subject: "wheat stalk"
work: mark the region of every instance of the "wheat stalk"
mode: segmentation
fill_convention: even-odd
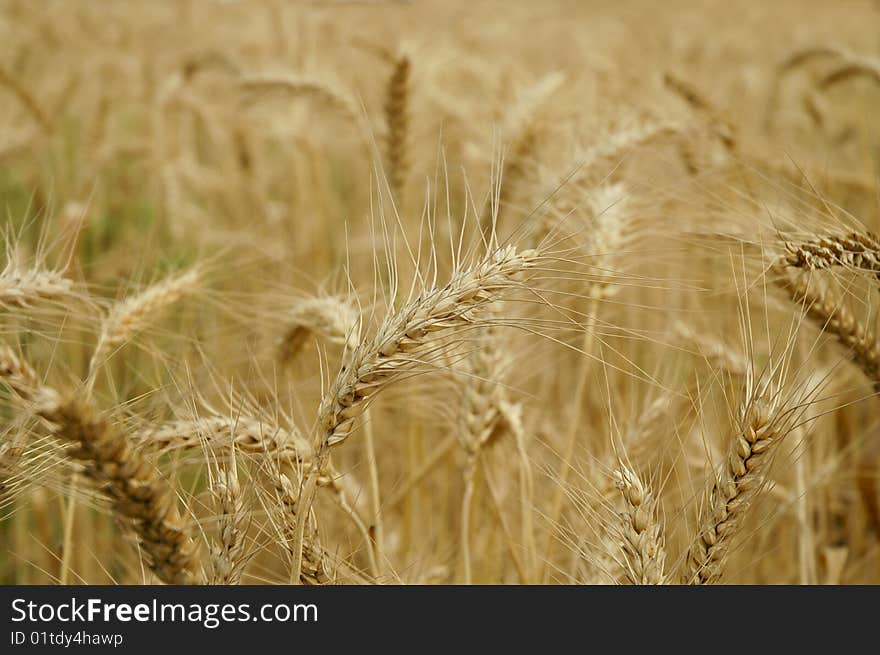
[[[29,112],[36,122],[45,133],[51,133],[53,128],[53,123],[41,106],[32,93],[21,84],[11,72],[0,66],[0,87],[5,87],[16,97],[24,108]]]
[[[428,290],[387,317],[370,341],[362,343],[355,351],[323,398],[317,421],[322,430],[319,445],[327,448],[340,444],[350,435],[356,418],[364,411],[370,398],[378,391],[398,379],[432,354],[432,345],[438,337],[453,330],[478,326],[481,320],[476,310],[497,299],[512,287],[518,287],[522,275],[537,264],[540,256],[536,250],[517,251],[511,245],[493,251],[472,267],[459,270],[445,286]]]

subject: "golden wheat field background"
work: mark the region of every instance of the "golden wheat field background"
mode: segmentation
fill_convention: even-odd
[[[880,582],[880,347],[874,334],[880,281],[880,42],[880,4],[873,2],[535,2],[153,1],[99,2],[4,0],[0,3],[0,203],[4,220],[0,304],[0,581],[7,584],[467,584],[827,584]]]

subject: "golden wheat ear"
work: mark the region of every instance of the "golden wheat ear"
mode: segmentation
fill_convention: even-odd
[[[278,340],[278,357],[281,364],[287,364],[299,353],[309,336],[313,336],[325,342],[341,346],[348,351],[354,350],[360,340],[360,314],[354,306],[340,298],[332,297],[313,297],[300,300],[294,304],[284,318],[284,327],[282,336]]]
[[[69,312],[73,306],[89,306],[93,304],[89,295],[81,286],[67,276],[67,266],[53,267],[47,264],[45,248],[46,244],[42,243],[37,254],[31,258],[23,254],[24,248],[18,236],[6,229],[0,237],[4,250],[5,263],[0,271],[0,312],[24,314],[43,308],[50,308],[65,312]]]
[[[724,564],[733,542],[741,527],[745,516],[765,484],[771,460],[779,444],[791,430],[778,411],[763,397],[747,399],[742,420],[735,434],[725,462],[717,472],[708,490],[700,513],[698,534],[688,552],[684,580],[685,584],[710,584],[719,582],[724,574]]]
[[[812,280],[805,276],[796,277],[791,275],[783,261],[777,261],[771,270],[775,284],[784,290],[793,302],[801,306],[809,319],[819,330],[834,337],[845,348],[850,359],[873,385],[876,392],[880,390],[880,345],[875,334],[855,317],[842,298],[835,298],[822,286],[820,280]]]
[[[195,268],[180,274],[170,276],[138,293],[115,304],[102,323],[98,341],[90,361],[87,388],[91,389],[100,366],[104,363],[114,350],[125,344],[154,321],[157,314],[193,291],[199,284],[202,278],[201,269]]]
[[[503,132],[508,142],[507,152],[502,160],[493,196],[486,205],[480,218],[480,225],[484,234],[490,234],[499,223],[503,214],[514,198],[533,165],[539,143],[541,113],[551,98],[565,82],[565,75],[558,70],[543,77],[521,91],[514,104],[507,112],[504,118]]]
[[[273,493],[268,497],[270,517],[281,543],[288,555],[291,563],[291,583],[296,584],[315,585],[326,584],[334,577],[319,541],[315,515],[309,503],[305,501],[298,469],[286,470],[271,458],[266,458],[266,465]]]
[[[216,463],[214,478],[211,489],[217,511],[218,520],[217,537],[211,548],[211,574],[208,583],[216,585],[239,585],[244,568],[247,563],[246,538],[250,521],[245,500],[239,480],[239,473],[233,447],[228,463]]]
[[[880,240],[871,232],[849,232],[851,233],[825,236],[802,242],[786,244],[788,252],[784,260],[786,266],[809,271],[837,267],[843,267],[871,274],[880,280]]]
[[[233,446],[237,453],[253,456],[268,456],[284,461],[298,462],[307,466],[312,460],[312,451],[309,443],[296,429],[286,429],[254,417],[237,415],[225,416],[207,412],[198,418],[174,420],[141,428],[133,432],[132,441],[146,452],[166,453],[187,450],[205,450],[216,456],[227,452]]]
[[[429,357],[437,338],[458,329],[472,329],[479,324],[477,310],[498,299],[506,292],[521,285],[522,277],[539,262],[540,256],[536,250],[517,251],[511,245],[492,252],[472,266],[459,270],[445,286],[427,291],[386,318],[372,339],[358,347],[322,400],[318,418],[321,433],[318,448],[326,448],[342,443],[351,434],[355,421],[364,411],[371,396],[409,371],[423,358]]]
[[[411,60],[407,52],[401,52],[395,59],[392,72],[386,87],[384,108],[386,133],[385,137],[386,149],[387,174],[389,183],[395,202],[403,204],[406,183],[409,173],[409,155],[408,148],[410,111],[409,106]]]
[[[7,266],[6,270],[0,273],[0,307],[7,311],[14,309],[20,309],[29,307],[39,301],[61,301],[74,295],[72,282],[55,271],[36,269],[21,270]]]
[[[502,401],[499,351],[496,332],[489,325],[482,330],[474,351],[467,364],[466,378],[464,382],[461,425],[457,433],[458,439],[465,456],[464,474],[464,490],[461,513],[461,538],[465,585],[473,583],[470,544],[470,520],[475,490],[475,478],[481,452],[496,436],[502,421],[501,405]]]
[[[162,581],[172,584],[187,584],[200,580],[197,546],[188,531],[187,523],[181,515],[172,489],[157,473],[152,465],[133,448],[126,436],[107,420],[99,416],[88,402],[77,399],[66,399],[54,389],[40,383],[32,368],[5,346],[0,353],[0,378],[25,402],[30,404],[34,412],[52,426],[54,437],[68,446],[67,455],[83,464],[85,477],[93,481],[110,502],[115,513],[136,534],[141,551],[148,566]]]
[[[711,101],[694,85],[672,73],[667,71],[664,75],[663,80],[668,89],[683,100],[695,113],[704,119],[714,135],[729,153],[735,153],[739,146],[739,137],[736,124],[715,107]]]
[[[659,502],[648,484],[643,481],[634,470],[621,462],[614,474],[615,484],[621,493],[624,503],[620,524],[617,529],[618,537],[623,554],[624,574],[630,583],[636,585],[649,585],[663,584],[666,580],[665,564],[666,556],[664,536],[664,526],[660,517]]]

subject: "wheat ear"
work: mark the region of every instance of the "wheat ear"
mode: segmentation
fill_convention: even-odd
[[[209,584],[217,585],[234,585],[239,584],[245,563],[245,545],[244,538],[247,532],[249,521],[239,481],[234,448],[228,465],[218,466],[212,490],[219,518],[218,525],[218,537],[211,550],[212,573]]]
[[[475,479],[481,451],[489,442],[496,432],[501,418],[500,411],[501,394],[498,380],[499,362],[495,331],[488,326],[482,334],[475,351],[470,358],[468,374],[465,384],[461,428],[458,432],[459,441],[465,456],[463,479],[464,485],[461,513],[461,542],[465,584],[472,584],[472,573],[470,543],[470,521],[475,491]]]
[[[624,199],[625,187],[618,183],[601,187],[589,197],[593,228],[590,234],[591,249],[601,274],[590,285],[587,292],[588,306],[586,313],[587,320],[582,336],[580,351],[583,357],[573,393],[574,409],[572,417],[568,422],[568,427],[558,473],[559,484],[552,499],[548,516],[552,524],[557,524],[563,512],[565,497],[565,487],[571,474],[579,436],[582,428],[582,415],[587,403],[588,382],[593,361],[592,354],[597,332],[599,302],[614,295],[613,277],[608,275],[609,261],[620,248],[625,237],[630,217]],[[544,565],[542,577],[546,575],[555,540],[553,534],[548,534],[544,545]]]
[[[278,355],[282,365],[290,362],[301,349],[309,335],[313,335],[325,341],[342,346],[349,350],[354,349],[359,341],[360,316],[356,309],[350,304],[338,298],[330,297],[316,297],[301,300],[294,305],[284,318],[284,332],[278,343]]]
[[[871,273],[880,279],[880,240],[870,232],[852,232],[847,234],[825,236],[799,243],[786,245],[788,252],[784,262],[789,266],[806,270],[814,270],[839,266],[848,267]]]
[[[543,77],[520,93],[513,106],[505,118],[504,132],[510,140],[509,151],[503,159],[496,184],[496,197],[485,206],[481,219],[481,228],[485,234],[492,233],[493,224],[500,219],[501,214],[514,196],[518,187],[526,176],[535,154],[539,141],[539,133],[538,126],[540,114],[544,106],[565,81],[565,75],[557,71]]]
[[[726,460],[708,490],[699,520],[699,533],[689,550],[686,564],[687,570],[684,581],[689,584],[711,584],[720,581],[724,571],[724,561],[746,514],[765,483],[771,457],[779,443],[789,431],[769,404],[761,398],[756,398],[747,405],[739,428]]]
[[[99,367],[113,350],[123,345],[152,321],[157,313],[180,299],[195,288],[200,280],[200,270],[192,269],[182,274],[171,276],[135,295],[115,304],[102,324],[99,338],[89,365],[89,372],[87,388],[91,388],[94,382],[94,377]]]
[[[499,298],[507,291],[521,285],[521,276],[538,263],[539,255],[536,250],[517,251],[511,245],[494,251],[469,268],[460,269],[445,286],[431,289],[388,316],[371,341],[360,344],[322,400],[318,420],[322,433],[319,446],[330,447],[341,443],[350,435],[355,420],[364,411],[371,396],[433,355],[437,337],[457,329],[479,327],[480,319],[475,310]]]
[[[810,280],[805,277],[795,278],[790,275],[782,262],[778,262],[773,266],[774,280],[777,285],[784,289],[794,302],[803,306],[808,317],[823,331],[834,336],[840,344],[847,348],[851,359],[872,383],[876,391],[880,391],[880,346],[875,335],[867,329],[850,311],[842,301],[831,298],[826,290],[811,288]]]
[[[679,321],[675,323],[674,329],[676,336],[695,347],[699,353],[709,364],[730,375],[740,377],[745,376],[748,370],[749,363],[743,354],[722,341],[704,332],[698,332],[684,322]]]
[[[188,533],[185,522],[179,512],[173,492],[163,480],[157,476],[153,467],[133,448],[126,437],[103,418],[99,417],[88,403],[74,399],[66,400],[53,388],[40,384],[32,368],[17,357],[10,348],[4,347],[0,353],[0,377],[22,400],[32,403],[36,414],[54,426],[53,436],[71,446],[67,455],[84,463],[84,475],[95,482],[112,504],[114,511],[134,529],[149,568],[163,581],[172,584],[194,583],[198,578],[196,545]]]
[[[309,463],[312,455],[310,443],[295,430],[287,430],[266,424],[254,418],[242,416],[227,417],[215,415],[189,420],[176,420],[143,429],[133,433],[133,439],[140,447],[160,452],[197,448],[204,446],[215,452],[227,451],[232,446],[240,453],[260,455],[302,463]]]
[[[0,308],[6,311],[30,307],[37,300],[47,301],[62,300],[74,297],[75,293],[72,281],[62,276],[60,272],[39,268],[21,269],[9,263],[0,274]]]
[[[483,447],[489,444],[497,434],[501,415],[502,392],[498,378],[501,367],[496,332],[488,326],[475,346],[475,350],[470,357],[464,389],[463,424],[458,434],[461,447],[469,459],[478,456]]]
[[[714,135],[722,144],[727,151],[732,154],[738,150],[738,136],[736,128],[732,121],[724,115],[692,84],[667,71],[664,75],[664,82],[668,89],[679,97],[692,108],[695,113],[703,117]]]
[[[141,429],[133,432],[133,441],[140,448],[155,452],[166,453],[182,450],[207,449],[216,457],[232,448],[236,453],[267,458],[271,463],[272,474],[283,475],[299,468],[308,469],[313,463],[314,452],[310,443],[295,429],[285,429],[265,422],[253,417],[239,415],[230,417],[212,414],[189,420],[176,420]],[[323,462],[317,485],[329,490],[334,499],[365,539],[369,543],[369,532],[350,500],[350,492],[340,481],[340,477],[329,462]],[[280,489],[286,483],[275,481],[274,485]],[[286,506],[292,509],[295,505],[289,501]],[[371,562],[375,562],[371,552]]]
[[[662,522],[659,517],[659,505],[657,499],[648,485],[630,468],[621,462],[615,474],[615,484],[621,492],[624,502],[624,510],[621,514],[621,524],[619,528],[619,536],[624,558],[624,574],[630,583],[636,585],[651,585],[662,584],[665,580],[664,566],[666,557]]]
[[[767,128],[772,127],[772,119],[778,104],[782,82],[784,77],[814,60],[825,58],[836,59],[849,59],[849,53],[835,46],[820,45],[806,48],[795,51],[783,60],[776,68],[773,81],[771,85],[771,93],[768,103],[765,124]]]
[[[279,468],[276,463],[270,462],[271,479],[276,495],[275,514],[282,543],[291,557],[291,582],[309,585],[326,584],[329,580],[329,574],[323,552],[318,543],[318,537],[313,514],[309,503],[302,502],[303,496],[288,475]]]
[[[298,498],[302,507],[311,508],[323,463],[329,456],[329,448],[340,444],[350,436],[356,419],[366,410],[371,396],[437,355],[437,338],[456,330],[480,327],[479,309],[500,298],[512,288],[522,288],[524,275],[541,260],[540,252],[533,249],[517,252],[513,245],[492,250],[473,266],[457,270],[446,285],[425,290],[420,297],[407,303],[385,319],[372,339],[364,342],[353,352],[322,399],[318,414],[318,430],[316,440],[316,462],[310,469]],[[294,543],[306,544],[306,527],[308,514],[301,511],[296,516]],[[301,577],[307,554],[302,550],[293,554],[292,578]]]
[[[625,127],[608,131],[602,134],[601,138],[580,152],[577,159],[577,167],[573,173],[565,170],[566,176],[555,183],[560,189],[553,199],[553,207],[563,217],[580,208],[583,196],[589,194],[606,180],[606,186],[613,186],[615,182],[614,177],[609,171],[613,172],[628,153],[670,137],[680,137],[683,129],[674,122],[646,119],[636,121]]]
[[[407,143],[409,130],[409,99],[410,59],[407,54],[401,54],[397,57],[386,88],[384,109],[386,126],[386,152],[389,184],[396,202],[401,203],[409,170],[408,151]]]

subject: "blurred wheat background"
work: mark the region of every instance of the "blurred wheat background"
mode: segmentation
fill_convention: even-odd
[[[533,2],[157,1],[95,2],[4,0],[0,4],[0,199],[4,219],[0,306],[0,577],[2,583],[393,584],[824,584],[880,582],[880,423],[880,353],[875,332],[880,273],[880,168],[880,6],[875,2]]]

